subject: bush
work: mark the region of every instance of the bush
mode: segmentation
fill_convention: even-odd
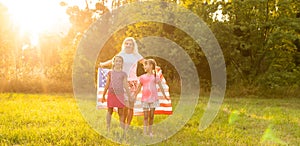
[[[265,88],[273,89],[277,89],[281,87],[299,87],[300,83],[300,72],[299,70],[295,70],[292,72],[287,71],[275,72],[267,73],[259,77],[255,84],[261,86]]]
[[[26,78],[28,79],[23,79],[3,80],[0,82],[1,88],[0,87],[0,92],[13,92],[32,93],[48,93],[59,92],[63,93],[68,92],[72,92],[72,83],[71,81],[65,82],[57,80],[50,79],[34,78]]]

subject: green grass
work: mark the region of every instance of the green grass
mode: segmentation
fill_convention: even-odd
[[[94,103],[90,103],[79,106],[71,94],[60,95],[52,94],[30,94],[2,93],[0,96],[0,145],[116,145],[114,138],[119,137],[121,131],[118,128],[117,116],[115,114],[112,126],[113,128],[111,133],[105,133],[105,110],[95,111]],[[192,117],[185,125],[182,129],[169,138],[155,145],[298,145],[300,141],[300,99],[294,98],[273,99],[259,97],[245,98],[225,98],[221,108],[218,114],[211,125],[203,131],[198,130],[200,120],[204,111],[209,98],[201,97]],[[134,117],[133,124],[136,128],[130,129],[128,133],[134,133],[133,135],[129,135],[126,140],[120,140],[119,142],[125,144],[134,144],[149,143],[152,139],[148,137],[144,138],[134,137],[134,135],[142,135],[141,127],[143,123],[143,117]],[[164,125],[163,121],[167,119],[167,116],[157,115],[154,123]],[[155,128],[155,135],[159,138],[165,129],[161,129]],[[95,118],[86,118],[87,114]],[[180,121],[180,116],[174,116]]]

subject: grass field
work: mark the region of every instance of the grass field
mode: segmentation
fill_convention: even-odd
[[[209,127],[203,131],[198,131],[199,121],[203,114],[209,98],[201,97],[191,119],[185,125],[182,129],[168,139],[154,145],[299,145],[300,141],[300,99],[289,97],[272,99],[259,97],[229,98],[225,98],[221,108],[217,116]],[[106,138],[105,132],[101,132],[101,134],[92,128],[85,120],[82,115],[75,99],[71,94],[60,95],[54,94],[32,94],[2,93],[0,96],[0,145],[114,145],[119,144]],[[142,117],[134,117],[133,121],[133,125],[142,126]],[[98,125],[104,125],[105,121],[105,110],[98,115],[98,119],[104,119]],[[165,119],[167,116],[155,116],[155,122],[159,122]],[[117,126],[117,123],[112,124]],[[138,133],[141,131],[134,131]],[[133,144],[136,142],[129,142]]]

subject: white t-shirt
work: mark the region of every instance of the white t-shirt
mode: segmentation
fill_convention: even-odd
[[[129,81],[132,80],[136,80],[138,79],[136,74],[137,66],[138,61],[142,59],[143,58],[140,54],[136,54],[132,53],[132,54],[123,53],[118,54],[123,57],[124,61],[123,66],[123,71],[128,75],[128,79]]]

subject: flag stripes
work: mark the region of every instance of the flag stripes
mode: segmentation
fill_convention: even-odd
[[[97,101],[96,99],[97,105],[97,109],[107,109],[107,102],[103,102],[102,104],[102,98],[105,84],[107,79],[106,80],[109,69],[99,68],[98,68],[97,83]],[[157,84],[158,94],[158,95],[160,106],[155,109],[155,114],[162,114],[171,115],[172,113],[172,107],[171,100],[169,100],[169,101],[164,98],[162,93],[158,85]],[[134,115],[140,116],[143,115],[143,111],[141,101],[142,96],[141,92],[137,95],[137,99],[134,106]],[[157,75],[160,77],[162,85],[164,89],[166,96],[170,98],[169,90],[169,86],[168,86],[166,81],[162,74],[162,70],[159,68],[157,68]]]

